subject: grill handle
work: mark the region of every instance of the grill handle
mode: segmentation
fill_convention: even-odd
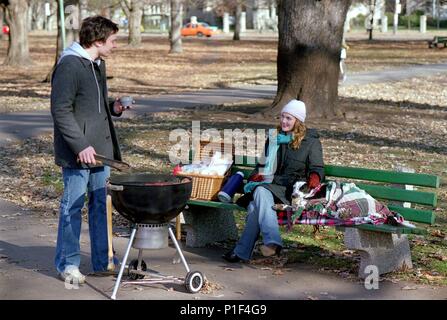
[[[109,190],[114,191],[123,191],[124,189],[125,188],[121,185],[115,185],[109,184],[108,187]]]

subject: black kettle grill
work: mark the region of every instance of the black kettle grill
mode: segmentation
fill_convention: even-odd
[[[111,194],[113,206],[119,213],[133,224],[132,230],[128,244],[111,298],[116,300],[116,294],[119,287],[130,251],[132,247],[139,250],[138,259],[132,260],[127,267],[130,281],[122,282],[127,284],[156,283],[163,283],[172,282],[185,284],[187,291],[191,293],[196,293],[202,288],[204,281],[202,273],[198,271],[191,271],[186,261],[169,223],[172,219],[178,216],[185,207],[191,195],[192,187],[192,179],[187,177],[179,177],[171,175],[138,173],[128,173],[111,176],[109,180],[108,189]],[[147,266],[142,257],[144,249],[161,249],[168,247],[168,235],[177,249],[177,253],[187,272],[185,279],[146,272]]]

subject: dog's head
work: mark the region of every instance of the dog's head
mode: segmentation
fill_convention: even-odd
[[[297,181],[293,186],[292,199],[292,206],[295,210],[299,208],[300,207],[304,207],[307,201],[304,199],[305,194],[302,190],[302,189],[306,184],[306,182],[301,181]]]

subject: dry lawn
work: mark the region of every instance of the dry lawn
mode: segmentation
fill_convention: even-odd
[[[158,37],[144,37],[143,45],[136,49],[127,47],[125,36],[119,38],[119,47],[107,62],[108,66],[109,86],[111,95],[129,94],[141,97],[156,94],[171,93],[181,91],[191,91],[243,83],[257,84],[262,83],[271,83],[276,81],[276,67],[277,41],[272,39],[246,40],[239,42],[222,39],[200,39],[188,38],[183,40],[184,53],[176,55],[168,55],[169,44],[167,39]],[[55,57],[55,37],[42,34],[31,34],[30,39],[31,57],[35,64],[30,67],[9,67],[1,66],[0,79],[0,95],[2,99],[0,112],[22,111],[49,108],[50,84],[42,82],[51,70]],[[350,47],[348,51],[347,68],[350,73],[362,71],[384,69],[412,64],[438,63],[446,60],[446,51],[442,49],[428,49],[425,41],[390,41],[380,40],[370,43],[364,40],[348,41]],[[0,58],[6,55],[7,41],[0,42]]]
[[[335,120],[309,121],[308,126],[318,128],[322,135],[325,163],[393,170],[398,165],[410,166],[418,172],[435,174],[442,177],[436,225],[430,227],[428,237],[410,237],[415,268],[411,271],[388,275],[386,279],[396,282],[406,279],[437,285],[447,285],[447,148],[445,142],[447,131],[447,114],[444,85],[447,76],[435,75],[427,78],[409,79],[401,82],[344,88],[340,91],[341,103],[347,118]],[[109,63],[110,89],[113,94],[126,93],[141,95],[214,87],[236,82],[261,82],[274,80],[276,50],[274,41],[245,41],[235,45],[230,41],[206,39],[202,40],[189,39],[184,42],[185,53],[173,56],[167,55],[168,43],[163,39],[146,39],[141,49],[121,48]],[[130,163],[138,170],[153,172],[170,172],[172,166],[167,153],[172,145],[168,139],[171,130],[179,128],[190,129],[192,120],[201,120],[201,128],[267,128],[275,123],[257,123],[251,115],[253,111],[268,105],[264,102],[229,107],[225,106],[191,112],[163,113],[151,114],[141,118],[123,120],[116,123],[125,161]],[[62,187],[60,169],[53,164],[52,135],[47,135],[0,149],[0,183],[3,187],[2,198],[36,210],[44,216],[56,216]],[[49,85],[40,83],[51,66],[53,49],[50,37],[32,37],[32,55],[36,65],[30,68],[1,68],[0,81],[4,84],[0,90],[3,101],[0,111],[20,110],[31,107],[48,108]],[[359,256],[344,249],[341,234],[332,228],[324,228],[316,235],[306,226],[295,226],[293,233],[283,233],[288,246],[287,255],[289,262],[303,262],[312,264],[320,269],[338,273],[342,277],[354,279]],[[363,70],[405,65],[411,63],[431,63],[443,61],[446,50],[428,50],[423,42],[397,43],[368,43],[359,41],[350,43],[350,70]],[[116,223],[123,222],[115,215]]]

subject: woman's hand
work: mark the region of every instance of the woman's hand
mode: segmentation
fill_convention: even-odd
[[[313,189],[317,187],[320,183],[320,178],[318,174],[314,172],[310,173],[307,183],[309,189]]]

